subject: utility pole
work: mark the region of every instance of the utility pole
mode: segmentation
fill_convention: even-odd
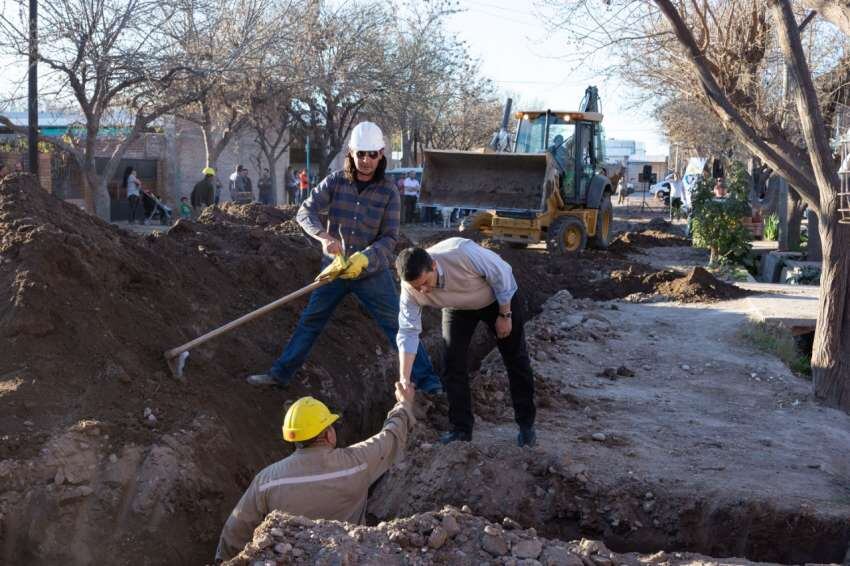
[[[29,63],[28,86],[28,150],[29,172],[38,178],[38,98],[37,75],[38,48],[37,27],[37,6],[38,0],[29,0]]]

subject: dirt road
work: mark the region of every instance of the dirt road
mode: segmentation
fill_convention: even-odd
[[[710,304],[596,302],[572,299],[562,292],[546,302],[543,313],[526,326],[539,390],[539,447],[529,453],[514,447],[515,435],[503,366],[495,351],[486,357],[474,384],[478,422],[472,445],[433,445],[436,432],[426,431],[412,453],[412,458],[379,487],[370,507],[379,520],[435,508],[442,504],[469,504],[475,512],[493,518],[507,514],[547,535],[568,538],[590,533],[619,550],[688,549],[716,556],[744,556],[751,559],[791,563],[842,561],[850,538],[850,415],[816,405],[810,398],[810,384],[790,372],[778,359],[756,352],[737,335],[749,317],[746,299]],[[430,408],[431,424],[445,425],[441,407]]]

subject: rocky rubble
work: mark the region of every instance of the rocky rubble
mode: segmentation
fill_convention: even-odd
[[[538,536],[534,528],[525,529],[516,521],[507,517],[496,523],[476,515],[467,507],[445,506],[438,512],[428,512],[381,523],[374,527],[357,526],[333,521],[317,521],[273,511],[255,531],[253,539],[238,556],[227,562],[225,566],[272,566],[278,564],[331,565],[380,564],[385,566],[404,565],[450,564],[459,566],[485,564],[519,566],[610,566],[651,564],[668,565],[753,564],[747,560],[729,559],[717,560],[695,554],[658,552],[650,555],[634,553],[623,554],[611,551],[600,541],[584,539],[567,542]]]

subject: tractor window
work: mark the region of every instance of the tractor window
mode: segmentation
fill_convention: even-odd
[[[526,153],[541,153],[549,149],[569,155],[572,153],[574,125],[566,122],[562,119],[554,115],[549,115],[549,127],[548,136],[546,136],[546,115],[542,114],[532,118],[520,120],[518,130],[515,147],[515,152]],[[560,149],[553,148],[552,145],[559,145]],[[560,136],[556,143],[555,138]]]

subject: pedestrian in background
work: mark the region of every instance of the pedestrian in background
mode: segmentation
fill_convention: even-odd
[[[617,205],[624,204],[626,199],[626,185],[623,178],[621,177],[618,182],[617,187],[617,194],[618,196]]]
[[[289,167],[286,174],[287,194],[288,200],[287,204],[293,205],[298,203],[298,198],[300,190],[299,187],[299,180],[296,172],[293,168]]]
[[[128,222],[131,224],[137,223],[136,216],[140,201],[141,194],[141,184],[137,176],[135,169],[131,166],[127,166],[124,172],[122,186],[126,191],[129,207],[129,215]]]
[[[189,220],[192,216],[192,208],[189,203],[187,197],[183,196],[180,200],[179,212],[181,219]]]
[[[272,185],[270,171],[268,168],[264,168],[263,173],[257,184],[259,195],[259,200],[262,204],[269,205],[273,205],[272,190]]]
[[[213,181],[215,174],[215,170],[210,167],[205,167],[202,171],[204,178],[194,186],[190,196],[190,202],[196,213],[199,215],[202,209],[215,203],[217,191]]]
[[[248,174],[248,169],[241,165],[238,165],[235,173],[231,177],[231,184],[230,188],[232,201],[237,204],[247,204],[252,202],[254,198],[252,182]]]
[[[403,222],[410,223],[414,221],[415,209],[420,192],[420,183],[416,178],[415,174],[412,170],[403,182],[404,194]]]
[[[303,202],[306,199],[309,192],[310,185],[309,178],[307,174],[306,170],[302,169],[299,174],[299,204]]]

